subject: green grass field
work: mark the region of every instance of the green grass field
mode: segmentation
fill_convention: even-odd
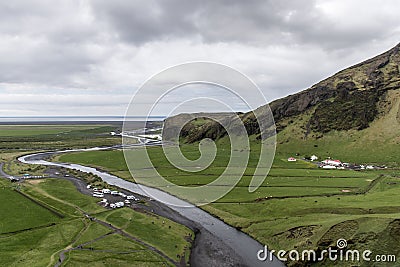
[[[356,132],[347,135],[331,132],[322,139],[293,142],[284,140],[290,134],[285,132],[278,138],[279,144],[272,168],[260,188],[253,193],[248,193],[248,186],[257,166],[259,145],[253,139],[249,162],[244,175],[235,188],[221,199],[202,208],[274,249],[322,249],[334,244],[338,238],[347,238],[351,249],[370,249],[375,253],[395,254],[400,258],[400,251],[397,238],[400,231],[400,203],[397,198],[400,193],[400,171],[396,169],[366,171],[336,170],[323,170],[308,162],[300,160],[301,156],[316,154],[322,159],[328,156],[355,163],[375,163],[397,166],[399,159],[398,147],[390,143],[379,147],[372,145],[377,137],[372,132],[364,138]],[[35,208],[50,217],[37,218],[36,225],[42,225],[43,218],[53,218],[56,225],[13,234],[15,251],[6,248],[0,258],[0,265],[33,265],[42,266],[57,260],[59,252],[66,247],[87,243],[84,250],[72,250],[68,252],[64,266],[82,266],[91,263],[95,265],[111,265],[115,263],[123,267],[129,260],[140,266],[159,266],[168,263],[161,257],[149,251],[136,242],[114,234],[106,235],[109,230],[82,218],[82,210],[91,213],[154,246],[177,261],[179,255],[187,261],[190,231],[182,226],[146,214],[124,209],[104,212],[91,197],[83,196],[67,181],[49,179],[35,184],[26,184],[21,190],[44,204],[50,209],[64,215],[62,220],[40,206]],[[86,147],[112,143],[118,141],[108,136],[109,126],[100,126],[99,128],[71,130],[65,134],[50,132],[29,136],[20,135],[14,138],[0,135],[0,146],[11,148],[22,147],[21,142],[32,142],[34,148]],[[160,148],[149,148],[148,152],[156,170],[174,184],[189,186],[197,186],[206,184],[214,180],[223,172],[230,157],[227,139],[217,141],[218,153],[210,168],[194,173],[175,169],[168,161]],[[53,160],[76,163],[98,167],[131,181],[138,177],[146,184],[152,185],[154,178],[152,172],[147,169],[138,170],[132,178],[127,168],[122,151],[110,150],[65,154]],[[200,156],[197,144],[181,146],[184,155],[192,160]],[[29,228],[36,223],[32,219],[33,224],[26,222],[12,226],[7,222],[8,229]],[[18,167],[13,163],[7,168],[16,173],[26,171],[25,166]],[[1,157],[5,161],[12,162],[15,153],[11,151]],[[42,245],[34,249],[28,240],[34,240]],[[296,155],[299,160],[295,162],[288,162],[287,157]],[[56,239],[59,245],[45,243],[51,237]],[[164,238],[153,238],[158,230]],[[142,158],[138,156],[136,162],[142,164]],[[10,186],[2,182],[4,190]],[[12,199],[5,193],[3,199]],[[321,266],[330,266],[329,263],[320,263]],[[65,234],[58,234],[65,227]],[[22,209],[15,214],[23,214]],[[366,145],[360,146],[361,140]],[[39,232],[43,240],[39,239]]]
[[[66,124],[54,125],[50,124],[46,125],[0,125],[0,151],[21,150],[33,150],[71,148],[81,148],[97,146],[104,146],[120,144],[121,140],[116,136],[111,136],[109,132],[118,130],[121,127],[120,124],[105,123],[103,124],[79,124],[75,125],[71,124]]]
[[[185,227],[168,220],[164,221],[152,215],[148,215],[125,208],[113,211],[108,211],[95,203],[99,200],[79,193],[73,184],[67,180],[51,179],[34,180],[24,183],[20,190],[38,203],[36,203],[12,190],[15,185],[4,179],[0,179],[0,210],[2,217],[0,228],[0,250],[0,266],[41,266],[54,265],[63,249],[75,247],[81,245],[83,249],[76,249],[66,252],[66,260],[62,266],[83,266],[87,264],[128,266],[133,263],[137,266],[171,266],[170,262],[141,244],[115,233],[108,235],[112,230],[97,223],[90,221],[84,217],[83,211],[89,213],[114,225],[120,227],[133,236],[157,248],[173,258],[177,259],[177,255],[182,255],[187,262],[190,252],[191,239],[186,237],[193,236],[193,232]],[[155,231],[161,233],[164,239],[160,242],[152,237]],[[56,216],[55,212],[63,217]]]
[[[164,261],[159,257],[138,243],[136,243],[129,239],[118,235],[111,235],[83,247],[85,250],[74,250],[69,252],[67,260],[63,266],[138,266],[173,266],[168,262]]]
[[[256,161],[251,161],[244,175],[237,185],[236,189],[218,201],[225,202],[245,202],[254,201],[259,198],[272,197],[319,195],[344,194],[341,190],[350,190],[355,193],[365,190],[369,185],[378,175],[376,172],[358,172],[347,170],[323,170],[319,169],[307,162],[298,161],[288,168],[284,167],[287,161],[276,157],[273,167],[259,189],[254,193],[249,193],[247,189],[255,169]],[[150,148],[149,152],[155,160],[154,164],[157,171],[170,181],[178,185],[193,186],[200,186],[214,181],[225,169],[222,165],[226,160],[222,155],[217,158],[212,166],[202,171],[194,173],[187,172],[176,169],[164,158],[162,150],[158,148]],[[77,163],[104,168],[117,175],[122,175],[126,179],[135,180],[129,175],[122,151],[114,150],[109,151],[99,151],[67,154],[60,157],[59,161]],[[136,172],[134,177],[142,177],[141,182],[151,186],[153,184],[155,176],[151,170],[146,169]],[[185,146],[187,154],[195,154],[197,149]],[[168,187],[162,189],[168,191]]]
[[[247,233],[271,248],[288,250],[296,248],[313,249],[334,245],[337,239],[345,238],[353,242],[352,248],[364,248],[368,247],[377,252],[393,253],[400,256],[400,252],[395,243],[395,239],[387,237],[398,228],[397,220],[400,216],[400,203],[397,198],[400,193],[400,171],[396,170],[363,171],[341,170],[327,170],[319,169],[313,164],[300,160],[294,163],[287,162],[287,157],[291,155],[278,150],[272,169],[260,188],[253,193],[248,193],[248,186],[257,162],[255,155],[250,158],[247,170],[235,189],[219,200],[202,208]],[[192,186],[203,185],[212,181],[223,171],[229,155],[219,154],[211,167],[201,172],[189,173],[176,169],[167,161],[160,148],[149,148],[149,153],[157,170],[165,177],[176,184]],[[100,167],[130,180],[134,180],[127,170],[122,152],[116,150],[78,153],[63,155],[59,160],[65,162],[71,162]],[[193,159],[199,155],[196,145],[183,145],[182,149],[185,155]],[[153,178],[145,169],[134,174],[145,178],[150,186]],[[391,244],[383,248],[380,243]],[[161,188],[167,192],[169,188]],[[226,144],[220,144],[223,149]]]
[[[172,259],[179,261],[181,257],[188,257],[190,254],[190,249],[187,245],[187,240],[194,239],[193,232],[184,226],[176,224],[170,220],[151,214],[135,212],[129,209],[124,209],[113,210],[112,212],[104,213],[99,217],[123,229],[127,232],[137,237],[141,240],[157,247]],[[177,254],[177,251],[183,251],[183,254]]]
[[[98,129],[105,126],[101,125],[0,125],[0,137],[21,137],[45,135],[67,135],[73,133],[95,131],[93,130]]]
[[[34,228],[49,225],[60,221],[60,218],[47,209],[38,205],[22,195],[18,193],[12,185],[2,181],[0,189],[0,212],[1,216],[0,227],[0,234],[25,230],[30,228]]]
[[[76,219],[72,220],[67,220],[50,227],[37,229],[14,234],[1,236],[0,249],[0,266],[53,266],[58,258],[58,251],[69,245],[77,235],[84,225],[81,219]]]

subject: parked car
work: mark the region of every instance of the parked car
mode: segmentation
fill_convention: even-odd
[[[93,197],[97,197],[102,198],[104,197],[104,194],[100,192],[94,192],[93,195]]]
[[[132,195],[130,195],[126,197],[128,200],[132,200],[136,201],[140,200],[138,198]]]
[[[111,190],[109,189],[104,189],[101,191],[105,194],[110,194],[111,192]]]
[[[118,195],[118,191],[111,191],[111,195]]]

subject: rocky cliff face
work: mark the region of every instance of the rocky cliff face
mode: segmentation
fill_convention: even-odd
[[[315,111],[309,121],[309,125],[312,130],[323,132],[327,132],[331,130],[346,130],[355,128],[360,129],[367,127],[377,114],[377,103],[384,96],[386,91],[400,89],[400,83],[399,64],[400,62],[400,43],[397,46],[382,54],[346,69],[318,83],[306,90],[275,101],[270,104],[279,131],[282,127],[281,122],[284,118],[288,118],[302,113],[311,108],[315,107]]]
[[[386,95],[389,90],[400,90],[400,43],[390,50],[382,54],[343,70],[303,91],[277,100],[269,104],[277,127],[278,132],[284,129],[290,121],[303,114],[308,113],[305,124],[305,135],[311,132],[324,133],[335,130],[365,129],[378,116],[381,102],[385,100]],[[220,138],[226,133],[221,125],[215,122],[208,120],[203,123],[188,123],[180,134],[189,142],[194,142],[206,137],[214,139]],[[248,133],[263,137],[259,129],[253,111],[240,115]],[[166,124],[172,125],[177,118],[167,119]],[[229,114],[224,114],[226,120],[230,119]]]

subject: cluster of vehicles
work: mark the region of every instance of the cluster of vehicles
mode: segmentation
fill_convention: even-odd
[[[129,205],[131,202],[129,200],[121,201],[114,203],[108,203],[108,200],[107,199],[103,199],[100,203],[105,207],[109,206],[109,207],[114,209],[116,208],[120,208],[126,206],[124,205]]]
[[[94,197],[103,198],[101,202],[100,203],[106,207],[108,206],[111,208],[120,208],[125,206],[131,204],[131,201],[139,201],[140,199],[133,195],[127,195],[122,192],[116,191],[117,190],[112,190],[105,188],[106,189],[92,188],[93,192],[92,196]],[[124,201],[120,201],[113,203],[109,203],[107,199],[103,197],[105,197],[105,195],[116,196],[117,196],[121,197],[125,199]],[[91,185],[88,185],[87,188],[91,190]]]

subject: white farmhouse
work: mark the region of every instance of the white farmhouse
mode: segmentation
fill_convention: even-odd
[[[337,160],[327,159],[321,162],[324,164],[334,166],[341,166],[342,164],[343,163],[339,160]]]

